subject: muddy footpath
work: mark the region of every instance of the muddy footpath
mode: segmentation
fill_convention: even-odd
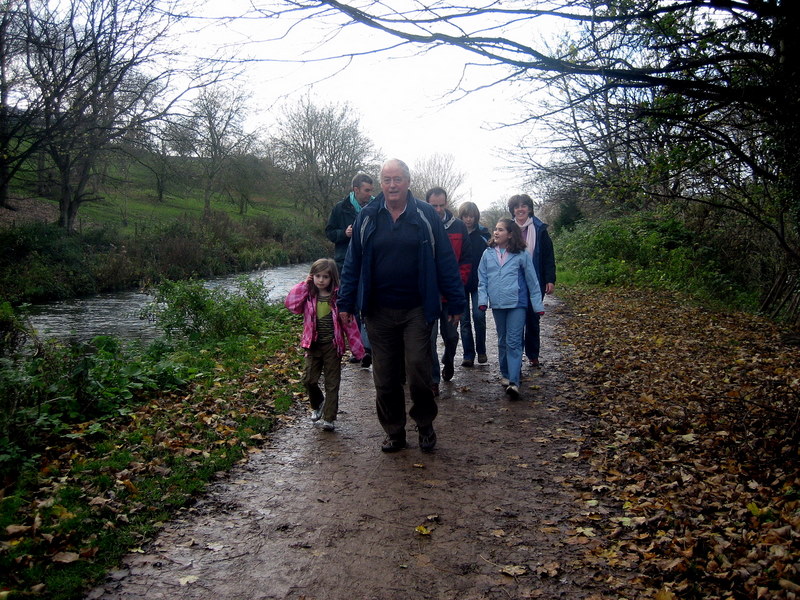
[[[412,421],[407,426],[409,449],[390,455],[379,451],[384,435],[376,419],[371,371],[346,362],[343,367],[340,412],[335,433],[312,428],[307,410],[299,410],[248,463],[213,483],[195,505],[180,512],[148,546],[127,556],[122,566],[88,594],[87,599],[209,599],[378,600],[413,599],[474,600],[541,598],[610,599],[601,574],[584,562],[587,547],[568,543],[587,508],[580,494],[590,476],[585,461],[576,460],[589,428],[568,405],[576,396],[569,379],[569,348],[559,342],[558,326],[567,313],[557,298],[548,297],[543,325],[542,369],[524,367],[520,401],[510,401],[500,386],[494,327],[489,311],[488,334],[489,363],[470,369],[460,367],[460,346],[453,381],[443,382],[435,428],[439,439],[434,453],[424,454],[419,449]]]

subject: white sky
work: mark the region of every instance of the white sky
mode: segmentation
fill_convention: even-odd
[[[385,157],[396,157],[406,161],[413,170],[416,161],[436,153],[454,155],[455,169],[466,174],[465,184],[458,190],[459,201],[472,200],[483,210],[497,200],[505,201],[510,195],[530,191],[520,177],[509,171],[508,148],[514,146],[522,131],[496,128],[497,123],[514,121],[520,108],[507,87],[494,87],[475,92],[457,101],[447,93],[458,86],[465,62],[475,59],[457,48],[437,48],[418,56],[410,46],[391,52],[359,57],[343,70],[338,70],[342,63],[321,62],[301,64],[288,62],[253,62],[247,68],[247,86],[253,90],[254,121],[268,127],[281,107],[309,93],[314,103],[349,102],[359,117],[362,128]],[[333,40],[327,40],[332,29],[318,23],[303,23],[283,40],[249,44],[241,49],[242,54],[253,58],[294,61],[310,56],[329,56],[383,45],[396,40],[365,26],[355,25],[342,28]],[[242,36],[263,40],[270,36],[269,30],[284,31],[287,23],[262,21],[232,24]],[[496,68],[479,70],[468,69],[468,88],[480,83],[479,77],[498,79],[504,74]],[[206,35],[204,39],[233,39],[235,33]],[[232,14],[232,2],[225,2],[225,13]]]

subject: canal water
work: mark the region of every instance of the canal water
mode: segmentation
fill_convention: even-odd
[[[30,322],[41,338],[58,338],[85,341],[99,335],[111,335],[130,340],[140,339],[147,340],[155,338],[159,332],[151,322],[140,317],[141,310],[153,299],[151,295],[137,291],[102,294],[90,297],[31,305],[27,311]],[[305,279],[310,269],[310,262],[261,270],[248,275],[250,279],[263,281],[267,286],[270,301],[282,302],[286,294],[293,285]],[[207,280],[208,287],[222,287],[232,290],[237,289],[236,282],[240,275]]]

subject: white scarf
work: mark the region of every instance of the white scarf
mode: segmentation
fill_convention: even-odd
[[[533,224],[532,217],[528,217],[526,221],[521,227],[522,233],[524,238],[526,242],[526,249],[532,256],[535,247],[536,241],[536,232],[535,227]]]

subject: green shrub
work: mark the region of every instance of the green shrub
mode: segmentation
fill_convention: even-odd
[[[270,309],[265,283],[241,278],[238,283],[242,293],[235,293],[219,288],[209,288],[199,281],[163,282],[155,289],[154,301],[144,309],[168,337],[180,337],[195,341],[214,340],[242,334],[254,334],[264,328]]]
[[[678,220],[647,213],[596,222],[581,222],[571,231],[562,230],[554,241],[559,269],[570,273],[575,281],[595,285],[641,285],[687,292],[700,298],[738,308],[755,308],[758,291],[735,272],[725,272],[712,245],[692,233]]]

